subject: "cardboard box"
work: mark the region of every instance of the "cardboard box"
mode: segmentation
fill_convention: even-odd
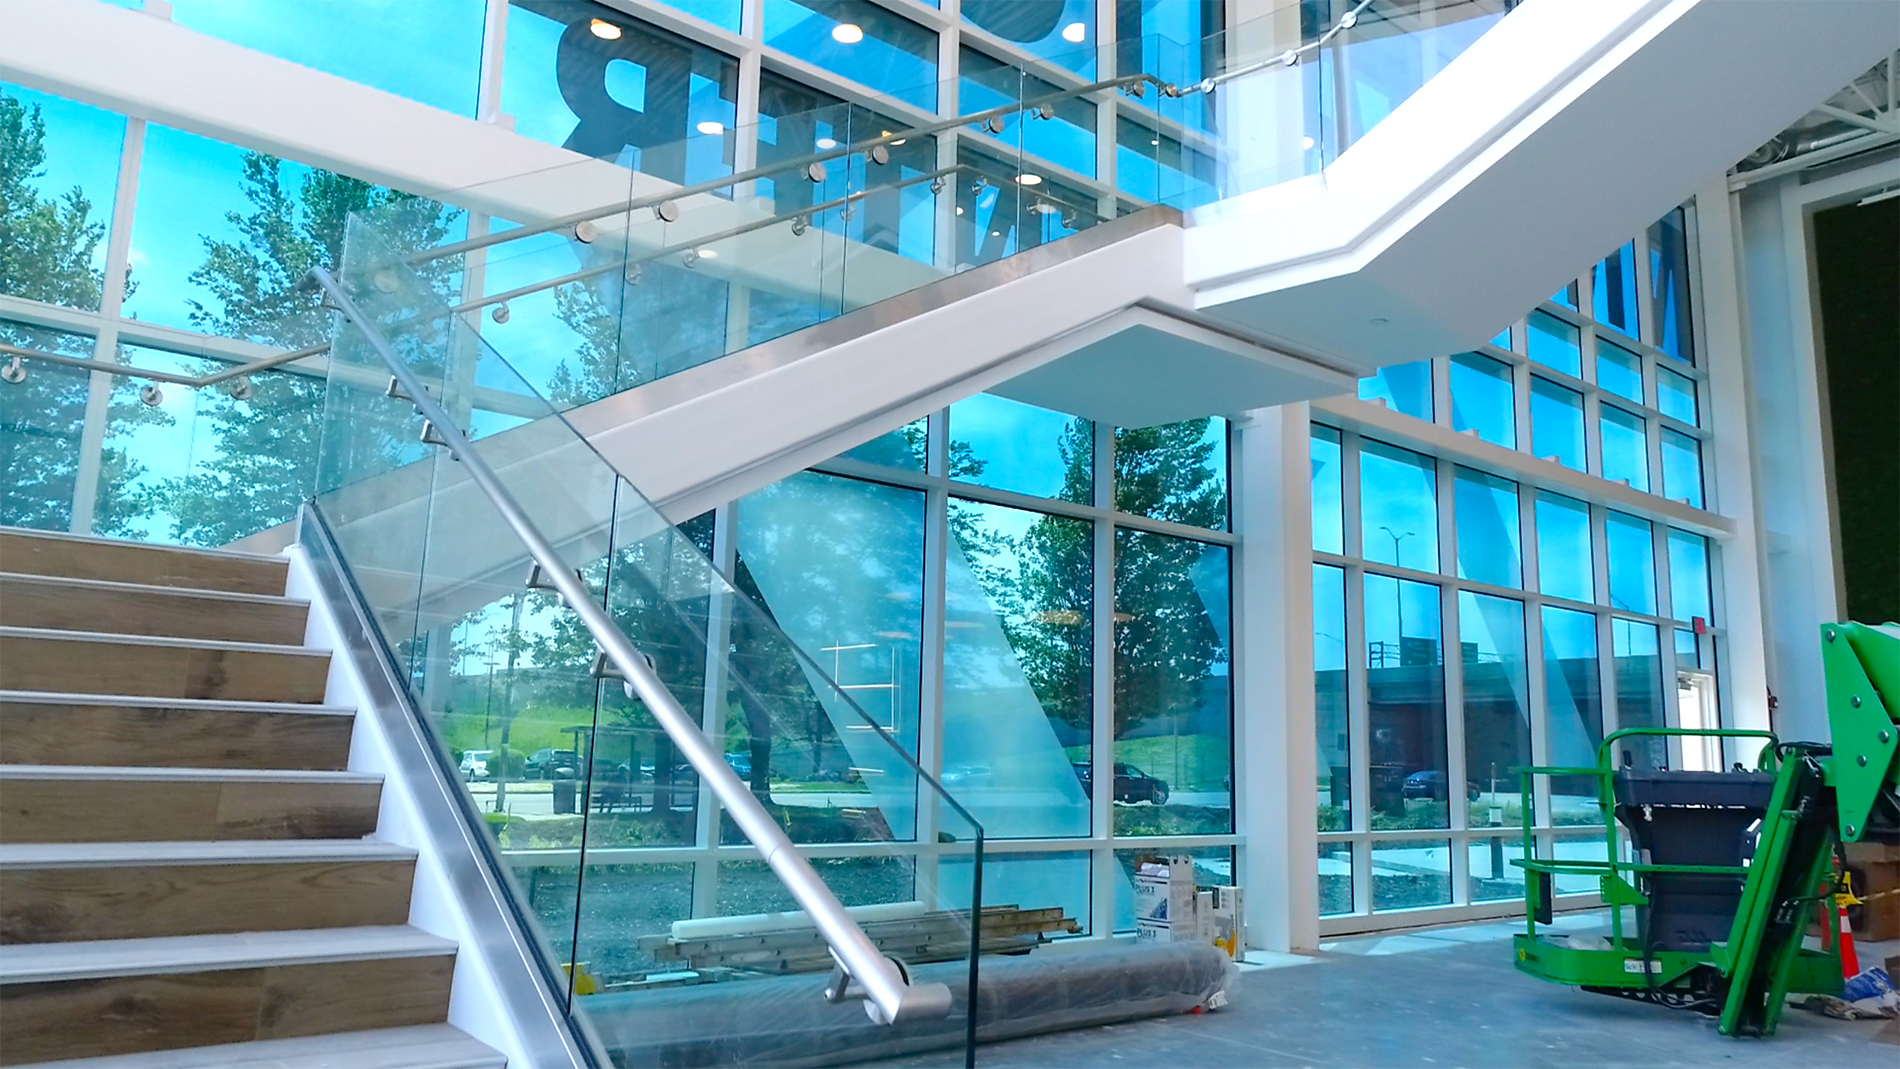
[[[1209,916],[1212,926],[1211,941],[1231,958],[1240,958],[1245,944],[1243,926],[1242,898],[1240,888],[1231,886],[1217,886],[1210,889],[1211,901]]]
[[[1200,920],[1197,912],[1193,860],[1184,856],[1137,858],[1133,879],[1137,941],[1169,942],[1198,940]]]

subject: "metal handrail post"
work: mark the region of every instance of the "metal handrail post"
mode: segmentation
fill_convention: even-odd
[[[949,1014],[952,994],[944,983],[909,984],[897,965],[879,951],[699,727],[575,571],[570,568],[404,361],[326,269],[316,266],[309,275],[368,342],[469,475],[542,568],[543,575],[582,622],[639,698],[721,801],[723,806],[824,936],[836,959],[864,990],[867,1013],[879,1024]]]

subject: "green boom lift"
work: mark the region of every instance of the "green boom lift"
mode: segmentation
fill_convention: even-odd
[[[1514,862],[1526,870],[1527,930],[1512,940],[1517,968],[1535,977],[1601,992],[1718,1013],[1724,1035],[1769,1036],[1790,993],[1838,993],[1842,986],[1837,913],[1832,907],[1833,862],[1840,843],[1861,841],[1871,829],[1900,825],[1900,625],[1826,624],[1821,633],[1831,744],[1782,743],[1766,731],[1637,728],[1616,732],[1602,742],[1595,768],[1540,767],[1523,770],[1524,857]],[[1594,778],[1604,825],[1606,860],[1538,858],[1532,828],[1534,781],[1551,776]],[[1618,742],[1640,736],[1703,736],[1763,739],[1755,770],[1691,771],[1638,768],[1628,752],[1616,768]],[[1612,915],[1608,939],[1540,935],[1539,926],[1551,924],[1554,882],[1558,876],[1595,876]],[[1808,920],[1824,916],[1823,950],[1803,946]],[[1617,824],[1625,827],[1634,860],[1620,861]],[[1624,906],[1636,907],[1635,931],[1625,931]]]

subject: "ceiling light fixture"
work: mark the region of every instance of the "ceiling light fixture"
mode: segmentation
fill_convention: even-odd
[[[1042,176],[1034,173],[1025,173],[1017,176],[1017,181],[1024,186],[1033,186],[1040,185],[1044,180]]]
[[[864,33],[861,27],[853,23],[840,23],[831,30],[831,37],[840,44],[853,45],[863,40]]]
[[[1315,147],[1316,142],[1314,138],[1310,136],[1304,136],[1302,139],[1302,146],[1304,150],[1310,150]]]
[[[1071,43],[1080,43],[1085,40],[1087,33],[1087,28],[1085,24],[1078,21],[1066,25],[1061,32],[1062,39]]]
[[[702,134],[714,136],[724,133],[724,125],[718,121],[706,120],[698,123],[695,128]]]
[[[611,41],[620,39],[623,33],[622,28],[617,25],[602,19],[595,18],[590,21],[589,29],[591,33],[598,38]]]
[[[719,254],[717,250],[708,248],[698,250],[698,258],[705,260],[714,260],[718,258]]]
[[[820,137],[815,142],[815,147],[822,151],[836,148],[838,143],[835,139],[828,137]]]

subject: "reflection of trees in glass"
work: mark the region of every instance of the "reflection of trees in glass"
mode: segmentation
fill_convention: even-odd
[[[318,295],[298,288],[312,266],[336,269],[341,262],[347,223],[352,213],[377,212],[384,239],[403,249],[438,245],[449,233],[452,216],[433,202],[325,171],[311,170],[293,188],[279,159],[254,152],[245,154],[241,184],[250,211],[225,214],[240,236],[234,242],[204,237],[206,260],[188,279],[208,291],[212,302],[190,301],[192,326],[213,334],[288,349],[317,344],[330,336],[330,315],[318,308]],[[218,460],[157,490],[157,504],[171,513],[174,538],[192,544],[219,545],[289,520],[311,489],[323,422],[324,379],[281,373],[259,380],[252,398],[241,402],[216,391],[200,391],[201,413],[217,443]],[[362,426],[356,448],[376,448],[377,433]],[[229,365],[207,361],[205,371]]]
[[[78,185],[57,198],[42,198],[32,183],[46,175],[45,123],[40,109],[0,92],[0,294],[76,308],[97,309],[101,302],[104,274],[92,265],[107,226],[92,219],[93,204]],[[87,372],[30,362],[25,382],[0,384],[0,462],[8,476],[0,494],[0,523],[61,531],[70,526],[89,382]],[[146,506],[123,492],[142,469],[121,449],[106,449],[101,456],[100,494],[95,504],[93,531],[104,534],[120,533]],[[0,341],[24,347],[84,357],[92,356],[92,338],[0,320]],[[116,413],[128,418],[164,418],[148,408],[144,413]]]
[[[563,360],[543,387],[559,408],[575,407],[717,358],[726,352],[728,282],[651,260],[588,281],[566,284],[554,290],[555,314],[577,338],[573,362]],[[624,249],[605,254],[622,256]]]
[[[1191,526],[1222,529],[1226,526],[1226,473],[1221,468],[1225,455],[1211,433],[1221,426],[1214,419],[1204,418],[1140,429],[1117,429],[1115,436],[1115,507],[1121,511]]]

